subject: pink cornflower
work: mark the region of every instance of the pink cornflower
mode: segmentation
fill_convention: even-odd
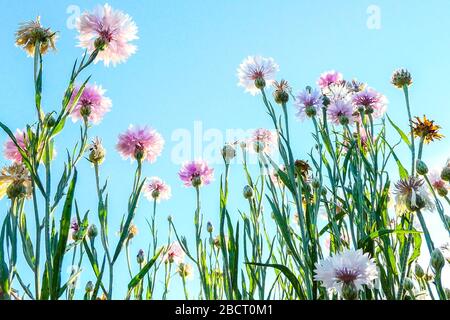
[[[183,182],[185,186],[189,186],[198,187],[204,185],[208,185],[213,179],[213,175],[214,169],[209,167],[205,160],[196,160],[184,164],[178,173],[180,178]]]
[[[150,200],[155,200],[158,202],[161,200],[166,200],[170,199],[171,195],[171,187],[168,185],[161,179],[157,177],[153,177],[149,179],[149,180],[144,186],[144,192],[146,197]]]
[[[352,98],[352,102],[356,108],[363,108],[367,114],[371,114],[375,118],[379,118],[383,116],[386,111],[387,107],[387,101],[386,97],[378,92],[372,88],[366,88],[361,91],[354,94]]]
[[[240,65],[237,71],[237,75],[239,79],[238,85],[245,88],[245,92],[249,92],[250,94],[255,95],[259,93],[264,86],[273,84],[276,72],[279,70],[279,66],[275,62],[273,58],[267,58],[260,56],[248,56]]]
[[[116,147],[117,149],[124,159],[129,159],[146,160],[151,163],[155,162],[156,158],[161,154],[164,144],[164,140],[160,134],[155,130],[146,126],[144,127],[135,127],[131,126],[123,133],[119,135],[118,142]]]
[[[307,117],[312,117],[318,114],[320,115],[320,112],[323,106],[323,102],[321,94],[318,90],[314,89],[315,90],[306,90],[302,91],[297,94],[295,103],[297,110],[296,116],[301,120],[303,120]]]
[[[133,40],[138,39],[137,34],[137,27],[135,23],[129,15],[122,12],[123,11],[113,9],[110,5],[106,4],[102,6],[99,6],[91,12],[85,12],[77,19],[77,28],[79,32],[78,38],[80,47],[87,49],[90,54],[96,49],[99,49],[95,62],[102,60],[107,67],[111,62],[114,66],[118,63],[124,62],[130,56],[136,52],[136,46],[130,43]]]
[[[253,148],[255,152],[260,153],[258,152],[270,153],[272,149],[277,143],[277,139],[276,134],[269,130],[262,128],[260,128],[255,130],[252,136],[251,141],[253,145]]]
[[[336,71],[332,70],[331,71],[327,71],[321,74],[317,82],[318,86],[323,89],[328,87],[329,85],[334,84],[341,82],[343,78],[342,74]]]
[[[441,175],[440,171],[436,170],[432,170],[428,175],[429,180],[434,190],[435,189],[436,190],[438,194],[442,196],[446,196],[447,195],[449,190],[450,190],[450,186],[448,182],[444,181],[441,177]]]
[[[166,249],[163,256],[162,257],[162,261],[165,263],[174,263],[178,264],[183,262],[184,261],[185,253],[179,243],[175,241],[175,242],[171,243]]]
[[[22,156],[19,151],[19,150],[13,140],[9,138],[8,139],[4,144],[4,155],[7,159],[12,161],[16,163],[21,163],[22,161]],[[15,134],[14,135],[15,138],[18,144],[22,149],[26,151],[27,145],[26,147],[27,141],[27,139],[24,131],[17,129]]]
[[[342,125],[349,124],[353,123],[354,119],[353,118],[353,107],[350,103],[340,100],[338,100],[333,102],[328,106],[327,110],[327,114],[329,119],[332,123],[337,125],[341,124]]]
[[[75,122],[84,118],[84,116],[91,122],[95,124],[100,123],[103,117],[106,113],[110,111],[112,104],[111,99],[104,96],[105,90],[100,86],[87,84],[85,87],[77,103],[74,107],[70,115],[73,121]],[[78,86],[74,89],[69,106],[72,106],[75,99],[79,91],[80,87]]]

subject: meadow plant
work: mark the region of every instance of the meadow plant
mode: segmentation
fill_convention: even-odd
[[[167,241],[161,241],[155,222],[159,203],[171,200],[171,187],[160,177],[143,177],[142,168],[155,162],[164,150],[164,139],[154,128],[130,125],[118,138],[116,149],[121,156],[132,161],[134,168],[133,182],[116,241],[111,238],[108,222],[110,212],[107,182],[102,182],[101,169],[108,156],[100,137],[91,137],[90,131],[113,107],[102,86],[92,83],[86,73],[92,64],[102,60],[106,67],[124,62],[136,52],[137,27],[130,16],[105,4],[81,15],[77,22],[79,45],[85,52],[73,65],[59,110],[51,111],[42,107],[44,58],[56,48],[58,33],[41,25],[40,18],[20,25],[16,35],[16,45],[32,57],[36,121],[14,131],[2,120],[0,126],[7,135],[3,155],[10,163],[0,171],[0,196],[10,207],[0,220],[0,299],[70,299],[101,300],[117,298],[134,299],[170,299],[172,277],[180,277],[185,299],[345,299],[349,300],[416,299],[426,298],[447,300],[449,290],[442,286],[443,269],[450,259],[449,244],[437,245],[427,223],[427,215],[439,215],[443,230],[450,236],[450,218],[443,205],[449,205],[450,162],[429,171],[424,153],[427,145],[443,138],[440,127],[427,117],[414,117],[410,99],[412,76],[405,68],[393,72],[391,83],[404,93],[406,115],[403,124],[395,124],[387,114],[388,101],[384,95],[364,83],[346,79],[338,71],[328,71],[320,75],[315,87],[308,86],[295,93],[286,79],[276,80],[279,67],[273,58],[249,55],[237,68],[238,85],[261,101],[261,113],[267,112],[273,128],[259,128],[248,138],[226,144],[222,149],[223,172],[219,173],[203,159],[187,160],[178,173],[181,182],[192,195],[193,237],[187,237],[179,233],[175,221],[169,216]],[[98,206],[83,212],[77,200],[77,166],[80,161],[90,161],[92,169],[82,175],[91,176]],[[301,122],[310,122],[314,129],[310,138],[314,145],[308,154],[299,154],[293,147],[293,141],[305,138],[293,135],[291,113]],[[138,232],[135,219],[143,195],[150,201],[153,209],[145,226],[139,226],[139,231],[148,241],[148,247],[130,253],[131,244]],[[217,188],[219,207],[217,227],[208,221],[201,203],[203,188]],[[68,125],[67,118],[80,122],[80,137],[56,156],[56,138]],[[117,259],[126,259],[129,277],[128,288],[114,288]],[[235,185],[230,182],[231,161],[241,153],[240,173],[245,177],[245,185]],[[86,268],[91,270],[93,278],[86,282],[84,295],[76,296],[76,290],[80,275]],[[231,188],[241,190],[246,208],[235,208],[229,197]],[[399,145],[405,145],[411,154],[407,160],[398,156]],[[253,170],[248,162],[249,153],[257,155],[257,171]],[[62,269],[64,261],[71,261],[72,268],[68,276]],[[54,172],[56,160],[64,161],[63,172]],[[429,256],[429,265],[421,266],[418,260],[421,255]],[[189,282],[199,280],[199,292],[192,292]],[[399,137],[397,142],[390,142],[389,130]],[[31,282],[22,275],[30,270],[33,275]],[[274,149],[282,160],[278,163],[272,156]],[[18,264],[19,254],[26,264]]]

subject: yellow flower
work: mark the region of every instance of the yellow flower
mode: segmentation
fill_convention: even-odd
[[[433,120],[428,120],[424,114],[423,119],[418,118],[420,117],[415,117],[416,121],[412,120],[412,122],[413,132],[416,137],[423,138],[425,142],[425,143],[429,143],[435,140],[439,140],[444,137],[443,135],[439,133],[440,126],[436,125]]]
[[[50,28],[44,28],[40,23],[40,17],[36,17],[36,21],[32,21],[21,23],[16,33],[16,45],[23,48],[27,52],[29,56],[33,56],[35,52],[35,47],[38,40],[39,43],[39,50],[42,55],[46,54],[49,49],[56,50],[55,44],[57,37],[56,33],[51,31]]]

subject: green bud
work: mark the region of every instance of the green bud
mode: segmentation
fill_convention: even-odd
[[[50,128],[54,126],[56,123],[56,122],[55,118],[54,118],[52,113],[48,113],[45,117],[44,122],[46,127]]]
[[[415,274],[417,278],[423,278],[425,275],[423,268],[417,263],[415,265]]]
[[[98,234],[98,230],[96,226],[96,225],[93,224],[89,226],[88,231],[88,236],[90,239],[94,239]]]
[[[245,199],[251,199],[253,196],[253,189],[250,187],[252,186],[246,185],[243,190],[243,195]]]
[[[416,164],[417,172],[418,174],[422,175],[426,175],[428,172],[429,171],[427,165],[421,160],[417,160]]]
[[[439,248],[435,248],[432,253],[431,255],[431,259],[430,263],[433,268],[435,272],[440,272],[444,266],[445,262],[445,259],[440,249]]]
[[[441,173],[441,178],[445,181],[450,181],[450,167],[448,166],[444,168]]]
[[[225,144],[221,151],[221,153],[225,162],[228,163],[236,156],[236,151],[232,144]]]
[[[89,293],[93,291],[94,289],[94,285],[92,281],[89,281],[86,283],[85,290],[88,294]]]
[[[214,228],[211,222],[209,220],[207,223],[207,231],[208,233],[212,233],[214,230]]]
[[[339,119],[339,121],[341,125],[345,125],[349,124],[349,118],[346,116],[340,116]]]
[[[265,82],[264,78],[258,78],[256,79],[255,79],[254,83],[256,87],[256,88],[261,89],[262,89],[266,86],[266,82]]]
[[[409,291],[409,290],[413,290],[414,289],[414,285],[413,281],[409,278],[405,278],[404,284],[404,288]]]

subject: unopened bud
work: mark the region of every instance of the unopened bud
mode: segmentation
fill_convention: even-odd
[[[430,263],[433,268],[435,271],[436,272],[440,272],[444,266],[445,262],[445,259],[440,249],[439,248],[435,248],[432,253],[431,255],[431,259]]]
[[[236,151],[232,144],[225,144],[221,151],[221,153],[225,162],[227,163],[231,160],[236,156]]]
[[[423,278],[425,275],[423,268],[417,263],[415,265],[415,274],[417,278]]]
[[[421,160],[417,160],[416,164],[417,172],[418,174],[422,175],[426,175],[428,172],[428,168],[426,164]]]
[[[138,264],[142,264],[145,260],[145,257],[144,252],[141,248],[138,252],[137,257],[136,255],[137,262]]]
[[[207,231],[208,233],[212,233],[214,229],[214,228],[211,222],[209,220],[207,223]]]
[[[89,226],[88,231],[88,236],[90,239],[94,239],[98,234],[98,230],[96,226],[96,225],[93,224]]]
[[[448,166],[444,168],[441,173],[441,178],[445,181],[450,181],[450,167]]]
[[[409,290],[413,290],[414,289],[414,285],[413,281],[409,278],[405,278],[404,284],[404,288],[409,291]]]
[[[94,285],[92,281],[89,281],[86,283],[85,290],[88,294],[89,293],[93,291],[94,289]]]
[[[251,199],[253,196],[253,190],[251,186],[247,185],[246,185],[243,190],[243,195],[245,199]]]

